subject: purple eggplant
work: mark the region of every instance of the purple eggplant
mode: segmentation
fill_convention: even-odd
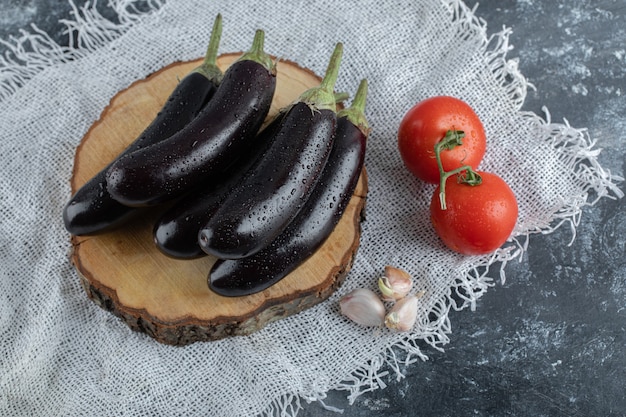
[[[198,241],[198,232],[208,221],[216,210],[257,159],[271,143],[269,139],[272,137],[281,120],[282,114],[279,114],[260,132],[243,155],[239,158],[221,175],[225,180],[218,182],[211,180],[206,184],[200,185],[165,211],[156,222],[153,231],[153,239],[158,249],[163,253],[171,257],[181,259],[192,259],[207,255],[200,247]]]
[[[278,236],[297,214],[309,197],[327,161],[335,135],[336,119],[334,88],[337,77],[343,46],[339,42],[333,53],[324,78],[319,86],[306,91],[286,111],[268,149],[259,158],[199,232],[199,242],[203,251],[218,258],[235,259],[253,255],[267,245]]]
[[[192,71],[179,82],[158,114],[150,124],[115,160],[144,147],[157,143],[168,138],[183,128],[194,119],[216,91],[223,74],[216,64],[216,59],[222,31],[222,17],[218,14],[214,23],[208,48],[203,63]],[[104,232],[119,226],[136,213],[136,209],[123,205],[111,197],[106,188],[106,172],[113,162],[104,168],[80,188],[70,199],[63,211],[63,218],[66,229],[73,235],[89,235]]]
[[[171,257],[181,259],[193,259],[206,255],[198,243],[198,232],[208,221],[220,205],[257,159],[272,144],[271,139],[276,132],[284,113],[281,112],[261,131],[244,154],[233,163],[224,173],[222,182],[211,181],[206,185],[200,185],[165,211],[156,222],[153,231],[154,243],[161,252]],[[337,93],[334,98],[339,102],[343,101],[348,96],[344,93]]]
[[[367,93],[367,81],[362,80],[351,107],[340,111],[337,116],[337,132],[333,148],[320,180],[303,208],[285,230],[263,250],[252,256],[240,259],[217,260],[209,273],[209,287],[217,293],[226,296],[239,296],[248,295],[264,290],[282,279],[295,269],[313,254],[325,241],[334,229],[348,205],[358,181],[363,166],[369,129],[364,113],[365,101]]]
[[[107,173],[107,188],[112,197],[124,205],[133,206],[153,206],[178,198],[199,184],[218,176],[226,168],[249,146],[249,141],[255,137],[268,113],[276,87],[276,74],[275,65],[270,56],[263,51],[264,31],[257,30],[252,47],[227,69],[219,86],[212,99],[195,119],[181,130],[166,140],[124,156],[112,164]]]

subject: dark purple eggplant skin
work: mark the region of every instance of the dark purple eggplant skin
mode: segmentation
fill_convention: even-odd
[[[113,163],[106,175],[107,188],[112,197],[124,205],[133,206],[153,206],[175,199],[225,169],[248,146],[248,142],[256,135],[268,113],[276,87],[276,77],[275,72],[252,60],[242,60],[234,63],[229,67],[212,99],[195,119],[181,130],[166,140],[129,154]]]
[[[222,175],[223,181],[216,181],[212,179],[206,184],[199,186],[178,201],[161,215],[155,224],[153,230],[153,237],[156,247],[164,254],[176,259],[195,259],[206,255],[198,243],[198,232],[208,221],[230,192],[237,184],[257,159],[271,143],[271,139],[280,123],[281,115],[279,114],[257,135],[243,155],[234,162]]]
[[[105,232],[114,229],[122,224],[135,214],[136,209],[122,204],[112,198],[106,187],[106,172],[113,162],[124,156],[143,148],[152,145],[168,138],[192,121],[211,98],[217,89],[217,80],[208,78],[197,72],[192,72],[183,78],[177,85],[160,111],[150,124],[115,160],[110,163],[85,184],[74,194],[66,205],[63,212],[63,218],[66,230],[74,235],[91,235]]]
[[[286,113],[281,122],[281,126],[272,140],[272,146],[261,156],[236,187],[232,191],[198,234],[199,243],[203,251],[218,258],[235,259],[250,256],[259,251],[277,237],[293,219],[304,205],[314,188],[326,163],[333,143],[336,125],[336,112],[326,109],[313,109],[305,102],[296,102]]]
[[[218,294],[231,297],[250,295],[261,291],[277,283],[309,258],[325,241],[334,229],[344,212],[353,194],[363,167],[366,147],[366,134],[345,117],[339,117],[337,121],[337,132],[332,151],[319,181],[305,205],[295,218],[282,233],[265,248],[253,256],[240,259],[217,260],[209,274],[209,287]]]

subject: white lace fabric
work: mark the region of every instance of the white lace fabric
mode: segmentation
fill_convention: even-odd
[[[303,401],[323,400],[330,389],[346,389],[351,401],[366,391],[385,387],[386,365],[398,369],[396,352],[403,352],[403,364],[419,365],[430,349],[444,349],[450,332],[449,309],[475,308],[476,300],[505,275],[507,261],[522,257],[529,233],[548,232],[566,223],[574,231],[584,208],[601,198],[622,196],[615,184],[622,179],[601,168],[595,143],[584,130],[521,111],[528,84],[509,56],[508,30],[487,37],[486,24],[460,1],[426,0],[387,3],[370,0],[358,3],[326,1],[293,2],[282,0],[250,2],[148,2],[150,10],[139,13],[131,0],[112,1],[120,19],[112,24],[91,8],[75,9],[75,20],[65,22],[77,42],[64,49],[39,31],[9,43],[13,53],[0,60],[0,263],[0,414],[12,416],[108,416],[112,410],[122,416],[213,416],[296,415]],[[345,43],[337,90],[354,92],[363,77],[371,84],[366,111],[372,128],[366,160],[370,183],[361,246],[346,282],[330,299],[309,310],[271,324],[251,335],[179,347],[162,345],[143,334],[131,331],[124,323],[88,300],[68,259],[69,237],[63,226],[61,212],[70,195],[70,179],[76,146],[116,93],[171,62],[202,57],[216,13],[222,13],[225,25],[219,52],[247,50],[257,28],[265,29],[265,51],[289,59],[322,75],[335,43]],[[488,138],[488,150],[480,169],[500,174],[517,194],[520,211],[513,237],[503,248],[488,256],[463,257],[444,248],[432,229],[427,214],[433,186],[421,183],[404,169],[396,145],[396,131],[403,114],[420,99],[439,94],[454,95],[468,102],[483,120]],[[415,291],[425,289],[417,324],[409,334],[359,327],[338,314],[338,298],[358,286],[374,289],[385,264],[404,268],[416,278]]]

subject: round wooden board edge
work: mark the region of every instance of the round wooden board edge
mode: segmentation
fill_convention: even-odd
[[[71,246],[70,261],[74,266],[82,287],[88,298],[101,308],[118,317],[134,331],[146,334],[162,344],[182,346],[197,342],[215,341],[231,336],[242,336],[251,334],[273,322],[298,313],[312,307],[329,298],[344,281],[353,264],[357,252],[360,245],[361,223],[365,218],[365,209],[368,190],[367,172],[365,166],[362,171],[357,188],[352,198],[358,197],[354,218],[354,239],[339,265],[335,267],[327,279],[305,292],[298,298],[287,297],[270,299],[246,318],[221,317],[210,322],[187,316],[175,322],[166,322],[156,319],[143,310],[127,307],[120,303],[116,290],[101,284],[84,274],[77,255],[80,243],[85,237],[70,235]],[[86,138],[95,126],[100,123],[118,95],[137,84],[146,82],[159,73],[177,65],[202,61],[198,59],[190,61],[175,61],[141,79],[135,81],[115,94],[85,135]],[[313,71],[292,61],[280,58],[276,60],[294,66],[320,79]],[[80,187],[75,182],[76,159],[74,162],[71,179],[72,194]],[[241,55],[241,51],[221,54],[220,57],[231,57]],[[83,143],[84,138],[77,147],[74,158],[76,158]]]
[[[103,285],[96,285],[93,280],[83,274],[75,254],[78,246],[73,243],[76,236],[72,236],[72,248],[71,261],[74,265],[83,288],[87,295],[96,305],[118,317],[134,331],[144,333],[161,343],[169,345],[182,346],[198,342],[216,341],[231,336],[243,336],[251,334],[273,322],[298,313],[314,306],[330,297],[343,283],[352,266],[360,245],[361,222],[365,220],[365,212],[368,187],[367,174],[364,168],[361,175],[362,193],[352,195],[358,198],[356,212],[359,214],[353,217],[355,234],[351,246],[340,263],[344,267],[336,267],[331,276],[317,287],[313,287],[297,299],[273,299],[271,303],[264,304],[243,321],[238,321],[226,316],[213,322],[202,321],[191,316],[176,322],[164,322],[156,320],[146,320],[145,317],[152,317],[143,310],[127,308],[120,303],[116,291]]]

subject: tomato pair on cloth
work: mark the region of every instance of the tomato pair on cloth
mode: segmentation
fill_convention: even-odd
[[[444,243],[451,249],[463,254],[474,255],[490,253],[500,247],[509,237],[517,221],[518,211],[516,197],[506,182],[496,174],[477,170],[486,152],[486,134],[482,123],[472,108],[462,100],[447,96],[436,96],[418,103],[407,112],[400,124],[398,134],[398,147],[403,161],[408,170],[421,180],[438,185],[433,194],[430,204],[431,221],[435,230]]]

